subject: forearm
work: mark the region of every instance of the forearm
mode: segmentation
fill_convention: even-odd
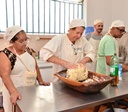
[[[10,75],[6,75],[6,73],[2,75],[1,76],[2,80],[4,84],[8,90],[10,94],[11,94],[16,91],[17,91],[17,90],[14,85],[10,77],[8,76]]]
[[[34,56],[32,52],[33,59],[34,58],[35,59],[36,67],[37,79],[37,80],[39,84],[42,83],[43,83],[43,79],[42,79],[40,71],[38,66],[37,63],[35,56]]]
[[[51,57],[46,61],[60,65],[65,67],[65,66],[69,64],[71,62],[66,61],[55,56],[53,56]]]
[[[38,66],[36,62],[36,68],[37,76],[37,80],[39,84],[42,83],[43,83],[43,79],[42,79],[40,71]]]
[[[60,65],[66,68],[67,69],[73,69],[78,67],[78,65],[79,61],[78,63],[72,63],[59,58],[54,56],[50,57],[47,61],[50,62]],[[89,62],[87,61],[91,61],[91,59],[87,59],[89,58],[86,59],[81,61],[80,63],[82,63],[82,65],[85,61]]]
[[[89,62],[92,62],[91,58],[87,57],[86,57],[79,62],[80,63],[85,64]]]

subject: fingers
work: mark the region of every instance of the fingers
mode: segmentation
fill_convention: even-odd
[[[10,98],[10,99],[12,103],[12,104],[16,105],[17,98],[13,97]]]
[[[51,84],[48,82],[43,81],[43,84],[41,85],[48,86]]]
[[[21,100],[21,94],[19,94],[18,99]]]
[[[78,64],[81,68],[84,67],[85,67],[82,63],[78,63]]]
[[[10,100],[12,104],[16,105],[16,101],[19,99],[20,101],[21,97],[20,93],[12,93],[10,97]]]
[[[74,69],[78,67],[78,64],[72,63],[68,63],[66,66],[67,69]]]
[[[80,63],[78,63],[80,67],[82,67],[86,70],[87,70],[86,66],[84,64]]]
[[[81,67],[85,69],[86,71],[87,69],[85,65],[86,64],[79,63],[75,63],[67,62],[63,64],[64,67],[68,69],[75,69],[79,67]]]

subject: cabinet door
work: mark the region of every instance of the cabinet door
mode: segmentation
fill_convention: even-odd
[[[41,75],[44,81],[46,81],[50,82],[51,81],[52,71],[52,67],[40,67],[40,69]]]

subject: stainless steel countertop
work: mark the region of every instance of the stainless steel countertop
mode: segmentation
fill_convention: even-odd
[[[39,68],[52,68],[52,63],[48,62],[45,62],[41,60],[37,59],[36,60]]]
[[[123,81],[120,81],[118,85],[119,86],[114,86],[114,87],[109,85],[107,86],[99,92],[98,93],[88,94],[78,92],[68,87],[64,84],[62,82],[50,84],[52,85],[50,87],[42,86],[23,87],[18,88],[18,89],[22,95],[22,100],[19,100],[17,103],[20,108],[23,112],[72,112],[81,109],[83,109],[88,107],[100,105],[111,101],[128,97],[128,87],[127,89],[128,81],[128,74],[124,74],[123,77]]]

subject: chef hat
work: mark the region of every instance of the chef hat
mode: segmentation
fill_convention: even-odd
[[[112,23],[110,27],[110,28],[115,27],[125,27],[124,22],[125,21],[117,20],[113,22]]]
[[[85,27],[85,23],[84,20],[80,19],[73,19],[69,25],[69,29],[81,26]]]
[[[104,22],[100,19],[98,19],[94,21],[94,25],[95,25],[99,23],[103,23]]]
[[[6,30],[5,34],[4,35],[4,39],[9,42],[16,34],[22,30],[24,30],[19,26],[11,26],[13,27],[8,27]]]

